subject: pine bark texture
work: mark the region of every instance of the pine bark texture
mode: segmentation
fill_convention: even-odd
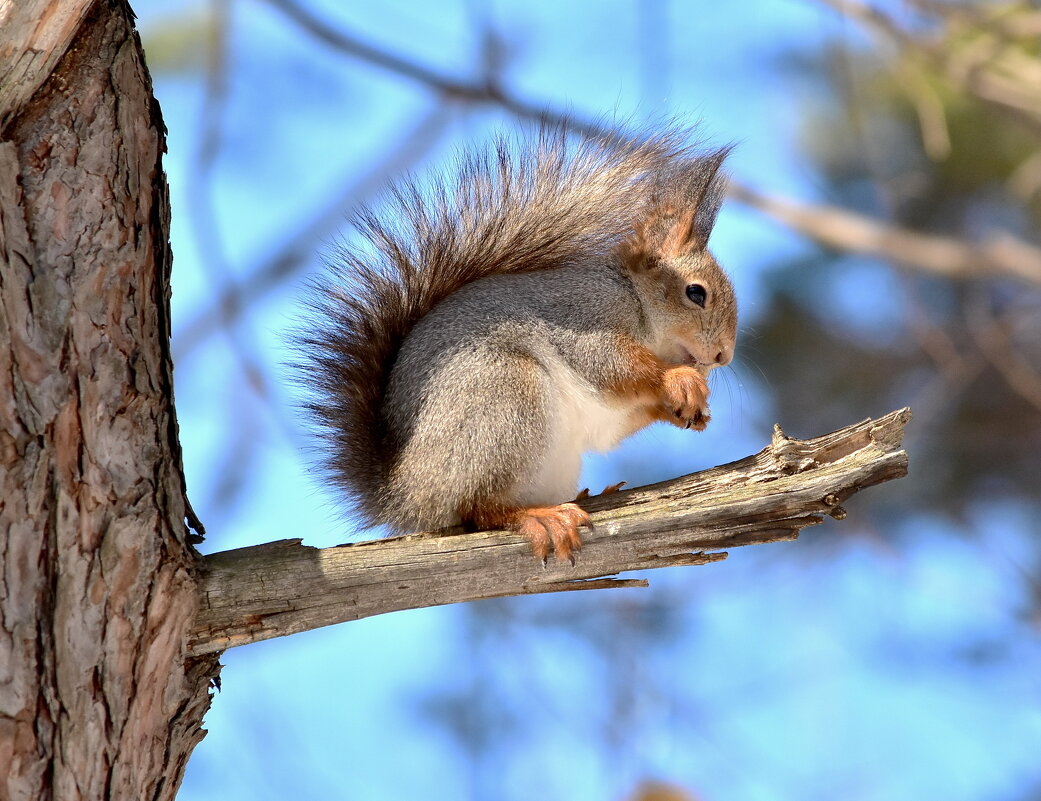
[[[186,508],[173,404],[168,311],[170,265],[168,192],[161,164],[165,132],[127,5],[116,0],[100,0],[83,16],[80,3],[28,3],[14,15],[38,8],[39,20],[21,19],[31,39],[56,19],[77,21],[68,50],[43,55],[29,42],[16,93],[4,93],[0,135],[0,637],[0,797],[7,799],[173,799],[188,756],[199,738],[216,659],[186,661],[185,636],[196,613],[195,560],[184,521]],[[0,60],[10,57],[17,26],[4,29]],[[49,38],[48,47],[61,48],[70,38]]]

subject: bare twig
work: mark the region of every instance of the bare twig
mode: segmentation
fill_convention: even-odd
[[[532,557],[529,544],[517,534],[502,532],[420,534],[322,549],[303,546],[298,538],[211,555],[202,564],[200,609],[190,647],[196,655],[391,611],[494,597],[631,585],[609,577],[624,571],[712,562],[723,558],[722,548],[795,539],[800,529],[821,522],[825,514],[842,520],[845,500],[860,489],[907,474],[907,454],[899,448],[910,410],[904,409],[808,441],[791,440],[777,427],[770,447],[743,460],[657,485],[585,500],[595,525],[575,566],[555,563],[543,569]]]
[[[425,66],[371,45],[339,28],[330,25],[293,0],[265,0],[317,39],[344,54],[398,75],[415,83],[432,88],[444,96],[465,101],[490,103],[503,106],[518,116],[528,119],[557,118],[562,122],[566,116],[549,114],[542,108],[502,94],[495,78],[499,65],[493,64],[493,72],[477,82],[462,81],[442,74]]]
[[[1027,360],[1013,341],[1003,321],[992,314],[983,300],[967,305],[968,328],[981,352],[1013,391],[1041,412],[1041,375],[1036,367]]]

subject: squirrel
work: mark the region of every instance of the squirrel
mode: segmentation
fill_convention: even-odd
[[[472,530],[510,529],[523,533],[544,565],[550,552],[573,563],[582,543],[579,529],[593,526],[577,487],[583,452],[608,449],[656,420],[701,432],[709,422],[707,375],[734,356],[738,309],[731,281],[706,246],[726,189],[721,167],[731,147],[705,152],[687,143],[690,133],[674,129],[649,137],[579,136],[566,129],[543,127],[518,145],[500,134],[491,149],[464,151],[454,175],[437,177],[427,187],[409,178],[390,188],[387,211],[360,210],[353,220],[364,241],[361,247],[340,246],[310,295],[314,314],[299,342],[305,356],[304,375],[315,396],[307,405],[327,446],[323,467],[368,525],[384,524],[399,534],[462,525]]]

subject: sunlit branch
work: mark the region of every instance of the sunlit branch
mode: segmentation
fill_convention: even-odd
[[[795,539],[802,528],[820,523],[827,515],[843,520],[846,500],[859,490],[907,474],[907,454],[899,447],[911,411],[903,409],[807,441],[790,439],[777,427],[771,445],[747,459],[659,484],[584,500],[595,524],[575,565],[552,561],[544,568],[532,556],[529,542],[510,532],[420,534],[322,549],[304,546],[298,538],[206,556],[200,581],[200,608],[190,645],[194,654],[202,654],[391,611],[505,596],[636,585],[633,581],[611,578],[621,572],[671,566],[706,564],[724,558],[723,548]]]

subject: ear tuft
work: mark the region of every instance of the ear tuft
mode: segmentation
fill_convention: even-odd
[[[637,271],[647,268],[647,264],[658,259],[673,259],[705,249],[725,195],[727,178],[720,168],[733,146],[726,146],[704,156],[685,160],[655,177],[655,187],[640,218],[634,221],[633,232],[620,246],[619,253],[630,270]]]
[[[727,182],[727,175],[721,171],[722,166],[734,145],[728,145],[702,160],[696,176],[692,176],[694,185],[689,188],[695,190],[694,217],[688,241],[694,250],[703,250],[706,246],[726,194]]]

